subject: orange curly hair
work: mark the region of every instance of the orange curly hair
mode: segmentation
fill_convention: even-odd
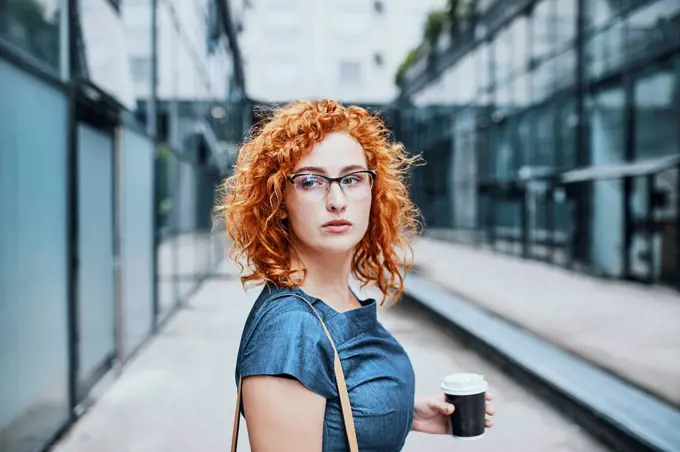
[[[243,272],[243,259],[252,273],[241,276],[242,285],[251,282],[262,284],[269,281],[281,286],[294,286],[292,272],[289,267],[292,250],[287,222],[281,219],[279,213],[282,205],[287,178],[292,172],[297,161],[310,152],[315,143],[321,142],[328,133],[345,131],[362,145],[369,167],[376,171],[368,231],[356,248],[352,262],[352,275],[365,286],[373,282],[384,295],[383,302],[389,296],[397,298],[403,291],[403,280],[413,261],[413,251],[409,242],[410,237],[419,234],[418,210],[410,200],[406,180],[409,168],[420,157],[408,155],[402,144],[389,142],[389,132],[381,119],[362,108],[354,106],[346,107],[334,100],[317,101],[296,101],[275,110],[269,120],[251,131],[251,138],[240,148],[233,174],[223,182],[221,199],[217,208],[226,222],[226,229],[233,242],[231,256]]]

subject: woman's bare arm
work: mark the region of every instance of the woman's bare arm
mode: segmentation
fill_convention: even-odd
[[[244,409],[251,448],[251,452],[318,452],[322,451],[323,427],[326,399],[305,387],[298,380],[269,376],[253,376],[244,378],[242,392]]]

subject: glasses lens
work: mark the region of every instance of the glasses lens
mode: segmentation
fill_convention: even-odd
[[[303,197],[309,199],[322,199],[325,195],[328,181],[322,177],[311,175],[300,175],[293,178],[293,184],[296,191],[298,193]]]
[[[367,196],[371,191],[373,179],[369,173],[354,173],[343,178],[341,182],[343,191],[348,197],[359,198]]]

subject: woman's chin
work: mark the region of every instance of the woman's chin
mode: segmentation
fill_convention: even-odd
[[[323,237],[319,242],[318,251],[323,253],[336,255],[351,253],[356,247],[360,241],[355,238],[357,237],[345,236],[333,236],[329,237]]]

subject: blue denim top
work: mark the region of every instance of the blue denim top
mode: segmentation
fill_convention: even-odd
[[[336,345],[345,375],[360,452],[392,452],[401,450],[412,424],[415,383],[413,368],[405,351],[392,335],[377,320],[377,302],[373,299],[359,300],[362,307],[341,313],[335,310],[318,298],[312,297],[298,288],[279,288],[268,284],[261,292],[248,317],[243,331],[236,365],[236,383],[242,377],[257,375],[273,375],[296,379],[306,387],[327,399],[324,422],[323,452],[347,451],[348,448],[340,403],[333,370],[333,351],[318,319],[307,304],[295,297],[284,295],[294,293],[303,297],[312,304],[324,321]]]

